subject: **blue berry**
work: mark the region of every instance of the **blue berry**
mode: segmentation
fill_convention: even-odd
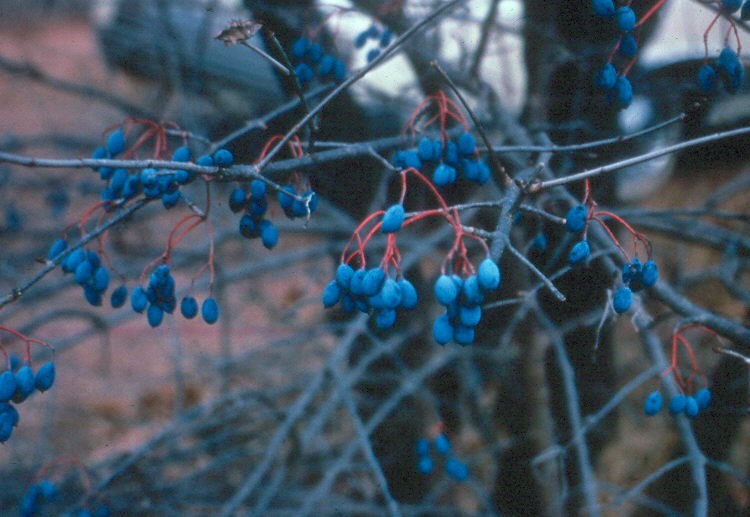
[[[324,54],[322,47],[318,43],[313,42],[310,46],[307,53],[307,58],[313,63],[318,63],[322,58]]]
[[[110,279],[109,273],[105,267],[99,265],[96,269],[93,274],[93,278],[92,287],[96,292],[103,293],[108,288]]]
[[[477,275],[468,276],[463,283],[461,288],[462,302],[467,306],[476,306],[481,304],[484,300],[484,295],[480,287]]]
[[[254,179],[250,184],[250,192],[253,199],[259,200],[265,198],[267,191],[267,187],[266,183],[258,179]]]
[[[687,401],[687,397],[682,394],[677,394],[671,398],[669,405],[669,412],[674,415],[679,414],[686,410]]]
[[[353,295],[358,296],[364,296],[363,281],[368,272],[364,269],[359,269],[355,271],[350,280],[349,289]]]
[[[201,166],[210,167],[214,166],[215,165],[214,158],[210,155],[202,155],[196,160],[196,164]]]
[[[52,362],[47,362],[40,367],[37,372],[34,381],[35,387],[38,391],[43,392],[51,388],[54,382],[56,373],[55,368],[55,364]]]
[[[622,76],[617,78],[614,89],[615,93],[615,97],[619,108],[624,109],[631,105],[633,97],[633,90],[630,81],[625,77]]]
[[[460,307],[459,312],[459,321],[463,326],[470,327],[475,327],[480,322],[482,313],[482,309],[480,305],[476,305],[472,306],[464,306]]]
[[[450,441],[446,435],[440,432],[435,438],[433,442],[436,451],[440,454],[446,456],[450,453],[452,449]]]
[[[219,149],[214,153],[213,160],[215,164],[220,167],[228,167],[232,165],[234,161],[233,154],[229,150],[225,149]]]
[[[294,187],[290,185],[286,185],[278,192],[277,197],[280,207],[286,211],[291,209],[292,205],[295,200],[292,196],[296,194]]]
[[[6,370],[0,376],[0,404],[6,402],[12,398],[16,390],[17,385],[15,376],[12,371]]]
[[[636,38],[631,34],[624,34],[620,42],[618,50],[622,55],[628,58],[632,58],[635,57],[638,51],[638,44]]]
[[[374,60],[378,57],[379,57],[381,52],[380,49],[376,48],[372,48],[367,52],[366,59],[368,63],[372,62]]]
[[[489,258],[485,258],[480,264],[477,270],[477,278],[479,287],[485,291],[497,289],[500,286],[501,276],[499,268],[495,262]]]
[[[434,287],[434,293],[438,302],[444,305],[448,305],[457,298],[459,291],[454,281],[447,275],[441,275],[436,281]]]
[[[125,147],[125,136],[122,130],[118,129],[111,133],[108,138],[106,146],[107,150],[112,157],[124,151]]]
[[[62,239],[56,239],[51,246],[48,252],[48,260],[52,260],[56,257],[61,253],[67,249],[67,244],[66,240]]]
[[[29,365],[23,365],[15,374],[16,386],[16,390],[12,399],[16,402],[21,402],[27,398],[34,390],[35,386],[35,376]]]
[[[396,311],[392,309],[385,308],[378,311],[376,317],[376,326],[381,329],[387,329],[392,328],[395,323],[396,319]]]
[[[391,233],[398,232],[403,224],[405,213],[404,208],[402,204],[395,204],[387,209],[383,217],[381,231],[384,233]]]
[[[736,93],[744,80],[744,67],[737,55],[731,48],[725,47],[721,52],[717,62],[717,68],[721,74],[721,77],[726,90],[730,93]]]
[[[573,246],[569,255],[569,261],[571,265],[574,265],[585,261],[590,255],[590,247],[587,241],[583,240],[585,241],[580,241]]]
[[[306,55],[312,45],[312,41],[307,37],[301,37],[293,42],[292,49],[292,54],[295,58],[299,59],[303,59]]]
[[[322,295],[322,302],[325,308],[329,308],[332,307],[338,303],[342,296],[342,289],[338,282],[334,280],[328,283],[324,289]]]
[[[685,409],[684,408],[685,415],[691,418],[696,417],[699,413],[699,408],[697,400],[692,396],[686,396]]]
[[[327,54],[322,57],[318,66],[318,74],[323,78],[330,76],[333,72],[336,60],[333,56]]]
[[[133,290],[131,294],[131,305],[132,309],[136,312],[141,313],[145,310],[148,304],[148,299],[145,290],[140,286],[136,286]]]
[[[422,474],[427,475],[432,473],[434,469],[434,461],[431,457],[427,456],[423,456],[419,458],[418,465],[418,469]]]
[[[37,483],[39,490],[41,494],[46,500],[51,501],[57,497],[58,493],[56,485],[51,481],[46,479]]]
[[[433,324],[433,336],[436,342],[441,345],[444,345],[450,342],[453,338],[453,329],[448,314],[443,314],[437,318]]]
[[[610,63],[606,63],[597,73],[595,80],[596,85],[601,88],[605,90],[611,90],[615,85],[617,81],[617,73],[615,67]]]
[[[180,311],[183,317],[187,319],[193,319],[197,315],[198,311],[198,302],[193,296],[189,296],[189,295],[182,298],[180,305]]]
[[[616,313],[621,314],[625,313],[629,310],[632,304],[632,290],[628,287],[620,287],[615,293],[613,297],[613,307]]]
[[[390,28],[386,27],[382,32],[379,39],[379,45],[383,48],[387,47],[390,43],[394,34]]]
[[[588,210],[586,206],[582,204],[580,204],[570,208],[566,215],[565,221],[565,225],[568,231],[575,233],[580,232],[585,226],[588,214]]]
[[[593,8],[596,14],[602,17],[609,17],[614,16],[616,12],[614,2],[613,0],[593,0],[592,2]]]
[[[240,218],[239,225],[239,231],[242,236],[249,239],[256,238],[260,235],[260,230],[259,225],[255,219],[249,214],[245,214]]]
[[[210,297],[205,299],[202,305],[201,310],[201,314],[204,321],[209,324],[214,324],[218,320],[219,314],[219,309],[218,305],[216,301],[213,297]]]
[[[663,406],[663,397],[660,391],[654,391],[649,394],[645,401],[644,406],[644,413],[648,416],[653,416],[660,412]]]
[[[234,188],[230,194],[229,199],[229,207],[232,212],[238,212],[244,209],[246,204],[246,200],[247,194],[245,190],[241,188]]]
[[[405,309],[414,309],[418,302],[418,295],[416,290],[413,284],[407,279],[404,278],[400,280],[399,279],[398,283],[401,293],[401,306]]]
[[[83,285],[87,283],[92,277],[93,269],[92,264],[88,260],[84,260],[76,267],[75,272],[75,280],[79,285]]]
[[[532,242],[532,248],[536,249],[540,251],[546,251],[548,244],[548,240],[546,235],[543,231],[537,234]]]
[[[441,187],[455,182],[457,175],[456,169],[446,163],[440,163],[435,169],[433,173],[433,182],[436,186]]]
[[[461,482],[467,479],[469,474],[468,467],[462,462],[453,457],[447,459],[445,466],[446,473],[451,477],[457,481]]]
[[[703,411],[703,410],[707,409],[710,404],[712,397],[711,392],[709,388],[701,388],[694,396],[697,403],[699,410]]]
[[[474,341],[475,335],[475,331],[473,327],[468,326],[461,324],[454,325],[453,340],[460,345],[465,346],[471,345]]]
[[[274,248],[278,244],[279,236],[278,231],[271,221],[267,220],[263,220],[260,225],[260,235],[262,243],[265,248],[270,249]]]
[[[386,279],[385,271],[378,267],[367,270],[367,272],[362,281],[362,294],[366,296],[375,296],[382,288]]]
[[[348,290],[349,288],[352,277],[354,275],[354,271],[352,267],[347,264],[342,263],[338,267],[336,271],[336,281],[339,285],[341,287]]]
[[[707,63],[699,69],[697,77],[698,84],[703,91],[707,93],[712,93],[717,90],[718,80],[718,75],[715,68]]]
[[[354,40],[354,47],[358,49],[360,49],[364,47],[367,42],[369,38],[369,32],[366,30],[357,34],[357,35]]]
[[[191,160],[192,154],[188,146],[181,146],[174,150],[172,157],[172,161],[181,162],[187,162]]]
[[[619,29],[623,32],[628,33],[632,31],[635,27],[636,23],[636,16],[632,8],[624,6],[617,9],[616,16],[616,22]]]
[[[300,63],[294,67],[294,71],[298,81],[299,81],[300,85],[304,85],[312,81],[314,77],[313,69],[306,63]]]
[[[156,304],[149,304],[147,311],[147,320],[149,325],[154,328],[158,327],[163,321],[164,312],[161,306]]]
[[[473,156],[476,150],[476,142],[474,136],[469,132],[462,132],[459,137],[457,147],[458,145],[458,153],[463,156],[468,157]]]
[[[347,75],[347,71],[346,64],[340,59],[336,59],[334,64],[333,77],[335,82],[341,82],[345,80]]]
[[[416,451],[418,456],[427,456],[429,453],[429,441],[425,438],[418,438],[416,445]]]
[[[658,278],[658,267],[653,260],[649,260],[643,264],[640,277],[641,277],[641,281],[645,287],[651,287],[657,282]]]

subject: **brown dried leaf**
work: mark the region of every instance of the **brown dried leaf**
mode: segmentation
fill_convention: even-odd
[[[246,41],[256,34],[262,27],[260,23],[248,19],[246,20],[232,20],[229,25],[220,32],[215,38],[224,42],[226,46],[228,46],[244,42]]]

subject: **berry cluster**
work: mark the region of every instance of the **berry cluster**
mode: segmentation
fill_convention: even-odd
[[[291,51],[291,55],[296,62],[294,71],[301,86],[305,86],[311,83],[316,76],[321,81],[325,82],[329,81],[340,82],[346,79],[347,73],[346,64],[340,59],[331,54],[327,53],[323,50],[322,46],[307,36],[302,36],[293,42]]]
[[[92,250],[87,250],[83,248],[76,248],[61,262],[61,268],[64,273],[73,273],[76,283],[82,287],[85,299],[93,306],[102,306],[102,298],[109,286],[110,276],[108,271],[101,261],[99,254]],[[48,256],[51,260],[67,248],[66,240],[58,239],[51,245]]]
[[[736,52],[727,46],[723,48],[719,56],[713,64],[706,63],[699,69],[697,78],[699,85],[704,92],[709,93],[713,93],[717,91],[719,82],[723,84],[725,90],[730,93],[737,93],[744,80],[744,67]]]
[[[330,308],[341,302],[342,308],[347,312],[358,310],[364,313],[374,311],[376,315],[375,322],[379,329],[389,329],[396,323],[396,309],[405,309],[410,310],[416,307],[418,300],[418,294],[412,283],[405,278],[392,278],[382,267],[377,267],[367,270],[362,268],[355,271],[350,265],[343,263],[337,267],[335,280],[331,281],[325,288],[322,295],[323,307]]]
[[[9,361],[10,368],[0,374],[0,443],[7,441],[11,436],[14,428],[19,424],[19,414],[14,404],[20,404],[36,391],[43,392],[51,388],[55,379],[55,362],[48,362],[42,365],[35,374],[30,365],[17,363],[14,368],[13,361]]]
[[[20,505],[20,515],[23,517],[32,517],[40,513],[45,502],[52,502],[58,497],[58,491],[56,485],[48,479],[44,479],[31,485],[25,493]]]
[[[631,104],[633,97],[633,89],[627,75],[635,62],[638,51],[638,41],[637,28],[656,11],[650,11],[639,20],[630,5],[622,5],[616,8],[614,0],[593,0],[593,10],[599,17],[612,20],[617,30],[617,41],[604,66],[597,72],[595,80],[596,85],[605,92],[608,102],[614,103],[619,109],[625,109]],[[615,62],[619,64],[619,73]]]
[[[438,302],[446,308],[446,312],[435,320],[433,327],[433,336],[438,344],[444,345],[452,341],[465,346],[474,343],[475,328],[480,322],[482,314],[482,304],[486,293],[499,288],[501,279],[500,271],[496,263],[488,257],[480,263],[476,273],[464,278],[456,274],[451,275],[443,274],[436,281],[434,285],[434,293]]]
[[[264,218],[268,208],[267,187],[263,181],[255,179],[245,188],[239,187],[230,192],[229,206],[234,213],[244,211],[239,223],[239,231],[242,236],[249,239],[260,238],[264,246],[268,249],[275,247],[279,238],[278,231],[271,221]]]
[[[316,210],[318,205],[318,199],[317,194],[308,186],[304,186],[300,183],[296,185],[291,183],[283,187],[277,194],[278,201],[286,216],[291,219],[300,218],[306,218],[313,214]]]
[[[362,49],[367,45],[368,41],[374,40],[377,46],[372,47],[368,50],[366,55],[368,63],[378,57],[383,49],[389,46],[393,37],[393,33],[391,29],[387,27],[380,28],[377,24],[374,23],[365,30],[361,32],[355,37],[354,44],[355,48]]]
[[[151,273],[146,289],[139,285],[134,288],[131,295],[131,306],[134,311],[140,313],[146,311],[148,323],[152,327],[158,327],[163,321],[164,313],[172,314],[176,307],[175,286],[175,282],[168,265],[163,264]]]
[[[671,398],[668,407],[670,414],[675,415],[684,414],[691,418],[698,416],[700,412],[704,411],[709,407],[712,396],[709,388],[702,388],[693,395],[687,395],[680,393]],[[663,396],[661,392],[657,390],[650,393],[647,397],[644,403],[644,413],[648,416],[653,416],[659,413],[663,407]]]
[[[626,312],[631,308],[633,292],[637,292],[654,285],[658,279],[658,267],[653,260],[647,260],[643,265],[638,258],[634,258],[631,262],[624,265],[622,272],[622,280],[625,285],[619,288],[615,293],[613,297],[613,308],[619,315]]]
[[[443,433],[438,433],[431,442],[426,438],[421,438],[417,441],[416,448],[418,459],[418,469],[421,473],[426,475],[431,474],[434,470],[435,461],[431,454],[431,450],[435,450],[439,455],[445,458],[444,468],[446,473],[452,478],[460,482],[464,481],[468,479],[469,473],[468,467],[462,462],[452,455],[452,446],[447,436]]]
[[[393,159],[394,166],[402,169],[413,168],[421,171],[424,167],[429,166],[433,168],[432,177],[433,182],[436,186],[441,187],[454,183],[460,175],[466,179],[481,184],[486,183],[490,177],[490,170],[487,164],[478,158],[475,139],[471,133],[463,131],[455,141],[448,139],[432,139],[425,137],[420,140],[416,149],[396,152]]]
[[[740,16],[742,20],[750,20],[750,0],[746,0],[743,6],[743,0],[714,0],[718,5],[719,9],[713,20],[709,24],[704,33],[704,43],[705,51],[704,64],[698,71],[697,78],[700,88],[707,93],[715,93],[718,89],[719,80],[723,85],[725,90],[729,93],[733,94],[738,92],[744,80],[744,67],[739,58],[741,46],[737,25],[733,14],[741,9]],[[708,63],[708,36],[720,18],[726,19],[730,28],[724,39],[724,47],[713,64]],[[729,37],[733,33],[735,37],[736,51],[728,46]]]

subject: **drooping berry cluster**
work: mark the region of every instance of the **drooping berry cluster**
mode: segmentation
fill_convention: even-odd
[[[391,29],[387,27],[381,27],[377,24],[373,23],[365,30],[361,32],[355,37],[354,44],[355,48],[360,49],[364,49],[369,41],[375,41],[377,45],[368,49],[366,56],[368,63],[379,56],[382,50],[390,45],[393,37],[393,33]]]
[[[23,402],[36,391],[43,392],[51,388],[55,380],[56,371],[54,362],[48,362],[44,364],[34,373],[30,365],[18,362],[14,369],[13,361],[9,361],[10,368],[0,373],[0,443],[7,441],[11,436],[14,428],[19,424],[19,414],[15,406]]]
[[[32,517],[40,513],[45,502],[52,502],[57,498],[58,494],[57,486],[51,480],[45,479],[30,485],[21,501],[20,508],[20,515],[23,517]]]
[[[500,285],[501,277],[499,267],[490,258],[486,258],[480,264],[476,273],[464,278],[456,274],[451,275],[443,274],[436,281],[434,285],[434,293],[438,302],[446,308],[446,312],[437,318],[433,324],[433,336],[438,344],[443,345],[453,341],[461,345],[469,345],[474,342],[475,328],[480,322],[482,314],[482,305],[486,293],[498,289]]]
[[[244,211],[239,223],[239,231],[242,236],[249,239],[260,238],[264,246],[268,249],[275,247],[278,242],[279,236],[278,231],[271,221],[264,217],[268,209],[267,186],[262,180],[255,179],[245,188],[239,187],[230,192],[229,206],[234,213]]]
[[[377,267],[367,270],[363,268],[355,271],[350,265],[343,263],[337,267],[335,280],[328,283],[323,292],[322,299],[324,307],[329,308],[341,302],[342,308],[347,312],[358,310],[364,313],[375,312],[375,324],[381,329],[389,329],[395,324],[397,315],[396,310],[401,309],[411,310],[417,306],[418,296],[416,289],[410,281],[403,277],[399,278],[389,276],[383,268]]]
[[[294,71],[301,86],[305,86],[309,84],[317,77],[319,81],[326,82],[331,81],[340,82],[346,79],[347,73],[346,64],[340,59],[331,54],[324,51],[322,46],[310,37],[306,36],[302,36],[293,42],[291,51],[291,55],[295,62],[295,66]]]
[[[73,273],[77,284],[82,287],[85,299],[93,306],[101,306],[104,293],[109,288],[110,276],[108,271],[102,263],[99,255],[95,251],[82,248],[76,248],[61,262],[61,268],[64,273]],[[66,241],[59,239],[54,242],[49,251],[48,256],[53,258],[63,251],[58,251],[67,247]]]
[[[416,448],[418,459],[418,469],[421,473],[426,475],[430,474],[434,471],[435,461],[431,453],[432,449],[440,456],[445,458],[444,467],[446,473],[455,480],[461,482],[468,479],[469,473],[468,467],[462,462],[452,455],[452,446],[447,436],[443,433],[439,433],[431,441],[427,438],[421,438],[417,441]]]
[[[720,81],[726,91],[733,94],[738,92],[744,80],[744,67],[736,52],[727,46],[723,48],[719,56],[713,64],[706,63],[699,69],[697,78],[699,85],[704,92],[709,93],[716,93]]]
[[[681,393],[676,394],[671,398],[668,407],[670,415],[684,414],[691,418],[698,416],[700,412],[704,411],[709,407],[712,397],[710,389],[704,387],[692,395],[688,395]],[[663,396],[661,392],[657,390],[650,393],[647,397],[644,403],[644,413],[648,416],[653,416],[659,413],[663,407]]]
[[[162,263],[150,276],[146,289],[139,285],[134,288],[131,295],[131,306],[134,311],[140,313],[146,311],[148,324],[152,327],[158,327],[163,321],[164,313],[172,314],[176,307],[175,282],[168,265]]]
[[[733,94],[738,92],[744,81],[744,66],[739,58],[741,46],[737,24],[733,15],[741,8],[740,16],[742,20],[750,20],[750,1],[736,0],[714,0],[718,5],[719,9],[713,20],[709,24],[704,33],[704,40],[705,54],[703,66],[698,70],[697,79],[700,88],[707,93],[714,93],[718,91],[719,81],[727,92]],[[714,63],[709,63],[708,38],[717,21],[722,18],[728,22],[730,29],[724,38],[724,47]],[[735,39],[736,51],[728,45],[730,34],[734,34]]]
[[[638,29],[647,20],[661,7],[661,3],[656,3],[653,8],[638,19],[629,2],[624,5],[616,6],[614,0],[593,0],[592,7],[597,16],[612,21],[617,32],[617,39],[605,64],[598,70],[595,80],[596,85],[605,93],[608,102],[612,103],[619,109],[625,109],[631,104],[633,97],[633,88],[627,76],[630,70],[636,61],[639,48],[638,41]]]
[[[277,196],[279,204],[287,217],[291,219],[300,218],[307,218],[317,210],[318,202],[317,194],[311,188],[303,186],[302,183],[294,184],[291,183],[284,186],[282,190],[278,192]]]
[[[638,258],[634,258],[631,262],[624,265],[622,272],[622,280],[625,285],[616,290],[613,299],[613,309],[619,314],[627,312],[631,306],[633,293],[652,286],[658,281],[658,267],[653,260],[647,260],[643,265]]]
[[[420,140],[416,149],[397,151],[394,156],[393,161],[394,166],[404,169],[413,168],[422,171],[432,168],[432,179],[435,186],[442,187],[454,183],[460,175],[467,180],[482,184],[486,183],[490,177],[490,170],[487,164],[479,159],[475,140],[472,134],[468,132],[462,132],[455,141],[450,139],[432,139],[424,137]]]

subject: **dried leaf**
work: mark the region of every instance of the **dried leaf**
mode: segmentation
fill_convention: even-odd
[[[248,19],[249,20],[232,20],[229,25],[216,36],[216,39],[223,41],[227,47],[228,46],[244,42],[250,39],[262,28],[262,24]]]

